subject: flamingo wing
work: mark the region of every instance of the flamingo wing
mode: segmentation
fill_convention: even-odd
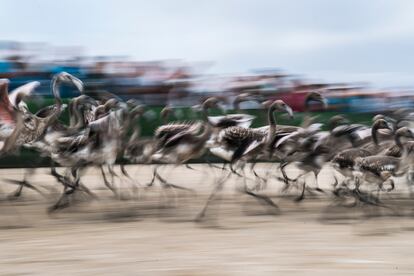
[[[36,81],[33,81],[21,86],[20,86],[9,93],[8,97],[11,103],[14,107],[17,107],[19,103],[25,99],[25,98],[29,97],[38,86],[40,86],[40,82]]]
[[[15,112],[11,103],[8,96],[8,82],[0,82],[0,125],[15,125]]]

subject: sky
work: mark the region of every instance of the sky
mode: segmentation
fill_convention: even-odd
[[[207,73],[241,73],[256,69],[279,68],[289,73],[302,75],[312,79],[330,82],[345,81],[367,81],[378,87],[414,86],[414,1],[408,0],[218,0],[154,0],[148,1],[118,0],[0,0],[0,39],[27,42],[45,42],[59,46],[77,45],[85,48],[86,55],[126,55],[138,60],[180,59],[193,62],[213,62]]]

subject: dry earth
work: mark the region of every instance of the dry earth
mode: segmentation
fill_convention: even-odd
[[[149,189],[140,188],[135,192],[131,192],[133,183],[126,179],[117,180],[117,186],[122,189],[124,198],[135,197],[131,200],[118,200],[104,187],[98,170],[90,169],[83,177],[83,183],[92,189],[99,199],[91,200],[80,193],[75,198],[71,207],[49,214],[46,209],[56,201],[60,187],[48,174],[47,169],[39,169],[27,179],[44,191],[45,197],[25,189],[21,198],[12,201],[7,198],[15,187],[3,181],[0,197],[0,275],[7,275],[348,275],[414,275],[414,221],[412,205],[401,181],[396,192],[383,198],[392,209],[361,206],[351,208],[335,206],[331,194],[311,195],[301,203],[294,202],[292,196],[287,195],[281,196],[281,184],[273,180],[262,193],[270,195],[280,207],[279,211],[261,204],[254,198],[242,193],[243,179],[233,176],[218,200],[211,206],[204,221],[196,223],[194,219],[203,206],[215,180],[224,174],[218,170],[209,169],[204,165],[194,165],[194,171],[184,167],[163,169],[162,173],[169,181],[193,189],[193,192],[172,190],[163,191],[158,185]],[[146,183],[151,179],[152,166],[128,166],[128,170],[140,184]],[[0,178],[22,179],[23,170],[0,170]],[[318,181],[326,190],[332,182],[331,171],[327,168]],[[260,174],[265,175],[269,165],[262,164],[257,168]],[[290,193],[297,194],[297,190],[292,189]],[[295,170],[291,168],[290,173],[295,175]]]

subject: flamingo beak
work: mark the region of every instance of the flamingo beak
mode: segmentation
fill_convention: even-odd
[[[191,106],[191,109],[193,112],[197,112],[201,111],[201,106],[202,105],[199,104]]]
[[[394,125],[392,123],[388,122],[386,122],[387,128],[393,132],[394,132]]]
[[[345,118],[339,122],[342,124],[350,124],[351,123],[348,119]]]
[[[83,82],[79,79],[73,76],[70,76],[70,80],[75,87],[81,92],[83,92],[84,88],[84,86]]]
[[[144,105],[138,105],[137,107],[133,109],[133,113],[134,112],[139,115],[141,116],[146,112],[145,107]]]
[[[292,108],[290,106],[286,105],[285,110],[289,115],[291,120],[292,118],[293,120],[293,116],[294,117]]]

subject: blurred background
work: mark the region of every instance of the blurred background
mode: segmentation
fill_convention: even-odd
[[[212,1],[197,3],[188,0],[168,1],[136,1],[80,0],[62,1],[57,6],[53,0],[36,0],[25,3],[3,0],[0,21],[2,26],[0,46],[0,78],[10,78],[13,87],[32,80],[39,80],[43,83],[38,95],[50,95],[49,82],[52,74],[64,70],[81,77],[91,91],[106,90],[126,98],[135,97],[152,106],[170,104],[190,105],[206,94],[219,94],[231,100],[234,94],[253,89],[271,97],[284,97],[297,111],[301,111],[300,94],[312,90],[325,90],[330,100],[330,109],[341,112],[378,112],[399,107],[411,107],[414,81],[411,77],[413,59],[412,55],[414,20],[411,15],[414,8],[412,1],[332,1],[322,0],[300,1]],[[72,91],[66,90],[65,97],[73,96]]]
[[[97,0],[83,1],[79,0],[61,1],[58,6],[53,0],[24,1],[3,1],[0,13],[1,32],[0,51],[0,78],[11,79],[11,89],[33,80],[38,80],[42,83],[29,107],[37,109],[51,102],[50,80],[53,74],[65,70],[85,81],[87,95],[108,91],[124,99],[135,98],[148,106],[149,111],[143,121],[143,135],[152,135],[154,128],[160,124],[159,111],[165,105],[180,107],[184,111],[175,113],[178,119],[192,119],[188,107],[211,95],[219,96],[227,102],[227,108],[231,110],[234,97],[242,92],[256,92],[270,99],[281,98],[297,112],[304,112],[304,97],[310,91],[320,91],[328,100],[328,110],[312,110],[319,113],[319,120],[324,121],[335,113],[346,113],[352,121],[368,122],[373,114],[391,112],[397,108],[414,108],[414,79],[412,78],[414,58],[411,52],[414,42],[414,19],[412,15],[414,5],[413,1],[328,1],[322,0],[300,1],[231,1],[214,0],[197,3],[188,0],[166,1]],[[255,102],[242,103],[241,108],[257,116],[256,126],[264,124],[265,116]],[[78,93],[67,86],[63,91],[63,96],[69,99]],[[300,122],[301,114],[297,113],[296,121]]]
[[[28,104],[32,112],[53,103],[50,82],[53,75],[64,70],[84,81],[86,94],[97,95],[110,92],[125,100],[133,98],[146,105],[146,113],[140,119],[141,135],[152,137],[154,129],[162,123],[159,112],[166,105],[177,107],[174,120],[191,120],[195,116],[190,107],[213,94],[225,101],[227,111],[232,112],[234,98],[240,93],[251,92],[262,95],[264,99],[282,99],[296,111],[294,119],[278,118],[278,123],[300,124],[306,111],[304,99],[309,91],[318,91],[328,99],[328,109],[322,110],[312,107],[317,122],[325,122],[335,114],[344,114],[352,122],[370,124],[374,114],[391,113],[400,108],[414,108],[414,1],[406,0],[142,0],[0,0],[0,78],[10,79],[10,90],[34,80],[42,83]],[[52,214],[45,209],[58,200],[62,188],[50,174],[50,168],[28,170],[14,167],[50,166],[50,161],[40,158],[38,152],[22,149],[18,154],[0,158],[1,177],[0,260],[1,275],[290,275],[386,275],[413,275],[413,203],[405,185],[396,184],[396,194],[380,193],[387,205],[370,206],[361,204],[353,208],[337,205],[330,195],[333,179],[329,167],[317,180],[326,193],[310,195],[302,203],[294,202],[299,186],[286,194],[279,180],[259,185],[281,206],[280,213],[243,194],[254,176],[230,178],[205,222],[193,223],[215,185],[225,177],[222,169],[207,169],[206,164],[191,164],[192,170],[183,166],[162,166],[162,175],[167,180],[192,190],[165,189],[161,182],[148,189],[150,180],[154,178],[153,165],[127,165],[130,177],[124,178],[117,165],[115,183],[125,195],[114,196],[109,189],[104,188],[100,170],[91,167],[82,177],[82,183],[93,190],[97,197],[78,194],[70,199],[71,207]],[[266,124],[266,113],[256,102],[242,102],[242,111],[256,116],[253,127]],[[29,181],[46,193],[39,194],[24,188],[23,199],[14,195],[16,186]],[[256,165],[260,177],[267,178],[278,173],[271,162]],[[61,87],[65,102],[79,94],[73,87]],[[300,171],[292,167],[293,174]]]

